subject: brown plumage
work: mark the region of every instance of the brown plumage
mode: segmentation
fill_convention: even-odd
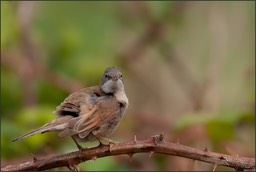
[[[114,132],[122,118],[128,105],[128,100],[125,93],[124,88],[122,74],[119,69],[115,67],[111,67],[106,69],[102,77],[100,85],[86,88],[80,90],[75,92],[70,95],[56,108],[55,113],[57,117],[52,121],[35,130],[24,135],[16,138],[12,141],[17,141],[33,135],[39,133],[43,133],[53,131],[58,132],[58,136],[63,137],[67,136],[71,136],[79,148],[81,148],[78,144],[76,140],[89,141],[97,140],[102,139],[112,142],[108,137]]]

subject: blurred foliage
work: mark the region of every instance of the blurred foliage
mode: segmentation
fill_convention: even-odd
[[[239,123],[244,121],[253,123],[255,119],[255,118],[254,114],[250,113],[238,112],[222,112],[217,115],[207,115],[204,113],[191,114],[187,114],[186,116],[180,118],[176,124],[175,128],[180,129],[188,127],[197,123],[207,123],[215,121],[222,121],[227,124],[233,124],[235,125]]]
[[[115,171],[124,170],[128,170],[130,169],[125,169],[120,167],[117,163],[118,162],[112,161],[114,160],[106,157],[102,157],[104,158],[100,158],[94,161],[95,160],[91,160],[87,162],[82,164],[80,167],[83,169],[85,169],[89,171]]]
[[[1,2],[1,41],[1,49],[8,47],[13,46],[17,40],[18,36],[18,24],[16,21],[16,3],[14,2]]]
[[[38,63],[54,74],[67,77],[87,86],[98,84],[103,70],[108,66],[120,66],[124,72],[126,88],[130,102],[127,120],[122,123],[116,134],[122,139],[129,140],[135,134],[145,138],[159,131],[164,131],[175,139],[182,137],[186,130],[202,125],[206,134],[205,138],[196,139],[195,132],[195,140],[183,143],[189,146],[192,142],[207,143],[209,147],[214,147],[213,151],[224,147],[222,143],[238,144],[234,149],[247,156],[255,156],[255,149],[250,146],[255,144],[255,87],[255,15],[254,2],[241,3],[237,2],[224,3],[214,2],[163,2],[157,1],[139,2],[67,2],[46,2],[33,2],[31,18],[28,22],[30,35],[36,52],[36,59]],[[24,47],[24,35],[21,24],[22,2],[1,1],[1,58],[12,59],[7,63],[4,59],[1,65],[1,161],[7,163],[12,160],[28,157],[30,153],[41,155],[73,151],[76,147],[70,138],[57,138],[56,134],[49,133],[28,138],[19,142],[11,143],[12,139],[39,127],[55,118],[53,112],[55,108],[70,92],[55,83],[40,76],[31,77],[30,73],[25,71],[33,67],[22,64],[15,64],[16,60],[26,61],[30,58]],[[83,163],[79,167],[88,171],[99,170],[148,170],[152,168],[156,170],[170,170],[169,164],[173,164],[173,169],[183,168],[183,160],[178,163],[172,163],[175,157],[155,156],[145,162],[146,155],[135,157],[137,163],[129,163],[128,157],[123,164],[120,157],[107,157]],[[206,102],[205,108],[198,110],[191,108],[192,104],[197,101],[199,96],[189,100],[187,93],[182,87],[186,87],[189,80],[185,77],[186,83],[178,82],[185,72],[180,64],[183,60],[188,68],[188,74],[194,75],[195,80],[199,83],[206,83],[209,95],[202,98],[201,102]],[[150,42],[146,48],[135,42],[144,36],[154,22],[163,22],[160,31],[168,34],[158,34],[153,42],[155,32],[149,35],[151,39],[142,39],[140,43],[146,40]],[[133,57],[136,52],[127,52],[134,46],[140,48],[139,58]],[[132,54],[132,62],[127,64],[125,54]],[[33,104],[28,104],[26,100],[35,96]],[[90,148],[98,143],[82,143]],[[30,13],[31,8],[25,8],[26,14]],[[177,56],[180,61],[173,60]],[[164,44],[158,40],[164,39]],[[206,80],[212,76],[213,80]],[[208,171],[211,167],[203,169]],[[207,105],[215,107],[211,109]]]
[[[20,144],[14,143],[15,146],[7,146],[10,144],[10,140],[13,139],[19,135],[21,135],[29,131],[28,130],[28,129],[32,130],[38,128],[38,126],[42,126],[43,125],[54,118],[54,115],[50,116],[52,112],[53,107],[47,106],[42,106],[37,106],[35,107],[22,109],[12,120],[16,122],[14,123],[7,119],[3,118],[2,121],[1,140],[2,152],[1,156],[9,158],[14,158],[18,155],[26,154],[26,153],[28,149],[33,152],[34,151],[38,150],[38,148],[44,146],[46,141],[46,140],[50,139],[49,137],[37,135],[33,137],[30,138],[32,139],[22,141],[23,144]]]
[[[7,112],[8,114],[12,111],[18,110],[22,105],[22,98],[21,96],[22,94],[19,89],[15,89],[18,87],[19,88],[21,87],[18,76],[14,73],[10,71],[6,70],[5,71],[2,67],[1,74],[1,112]],[[9,105],[13,105],[11,109]]]
[[[209,138],[212,142],[214,144],[225,141],[233,139],[236,137],[236,126],[239,126],[239,124],[244,123],[248,124],[253,126],[255,121],[255,114],[254,114],[250,112],[241,112],[233,111],[231,112],[220,112],[219,114],[215,115],[208,115],[204,113],[192,114],[188,114],[184,116],[179,119],[178,120],[175,126],[176,130],[183,130],[191,126],[198,124],[202,124],[204,125]]]

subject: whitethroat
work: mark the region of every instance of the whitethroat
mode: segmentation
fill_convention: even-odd
[[[82,148],[77,141],[91,141],[98,140],[101,144],[100,139],[104,140],[110,143],[117,143],[109,138],[116,129],[121,121],[128,106],[128,99],[125,92],[123,78],[121,71],[116,67],[108,67],[102,76],[99,86],[95,86],[82,89],[71,94],[58,106],[54,112],[57,118],[39,128],[19,137],[16,138],[12,141],[17,141],[33,135],[35,134],[49,132],[53,131],[58,132],[58,136],[62,137],[67,136],[71,136],[74,141],[79,149],[83,149]]]

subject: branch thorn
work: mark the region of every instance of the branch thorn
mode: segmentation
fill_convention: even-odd
[[[222,156],[218,159],[223,159],[227,161],[229,160],[225,157]]]
[[[35,157],[35,155],[31,153],[31,155],[33,158],[33,162],[35,162],[39,160],[39,159]]]
[[[180,145],[180,141],[178,137],[176,140],[176,143]]]
[[[92,159],[93,160],[95,161],[97,158],[97,156],[93,156]]]
[[[203,151],[206,152],[208,152],[208,148],[206,146]]]
[[[149,156],[149,158],[153,155],[154,151],[150,151]]]
[[[79,172],[80,170],[74,165],[69,163],[69,164],[68,168],[72,171],[75,172]]]
[[[133,154],[126,154],[129,156],[130,164],[132,161]]]
[[[134,137],[134,142],[137,143],[137,138],[135,134]]]
[[[218,166],[217,164],[213,164],[213,170],[211,171],[215,171]]]

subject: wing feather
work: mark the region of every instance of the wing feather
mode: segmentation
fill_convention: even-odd
[[[112,96],[108,95],[104,96],[98,97],[97,98],[93,107],[89,112],[86,106],[86,108],[82,107],[86,105],[84,105],[80,107],[81,111],[80,113],[84,115],[71,119],[69,123],[69,128],[59,133],[59,136],[77,135],[81,138],[82,138],[86,137],[89,133],[98,128],[103,124],[110,120],[116,115],[119,109],[120,109],[119,104],[116,99]]]
[[[104,95],[104,94],[98,86],[93,86],[95,87],[90,87],[79,90],[71,94],[58,106],[54,112],[58,117],[63,116],[70,115],[74,117],[77,117],[81,115],[84,115],[84,113],[87,113],[94,107],[96,98],[99,96]]]

